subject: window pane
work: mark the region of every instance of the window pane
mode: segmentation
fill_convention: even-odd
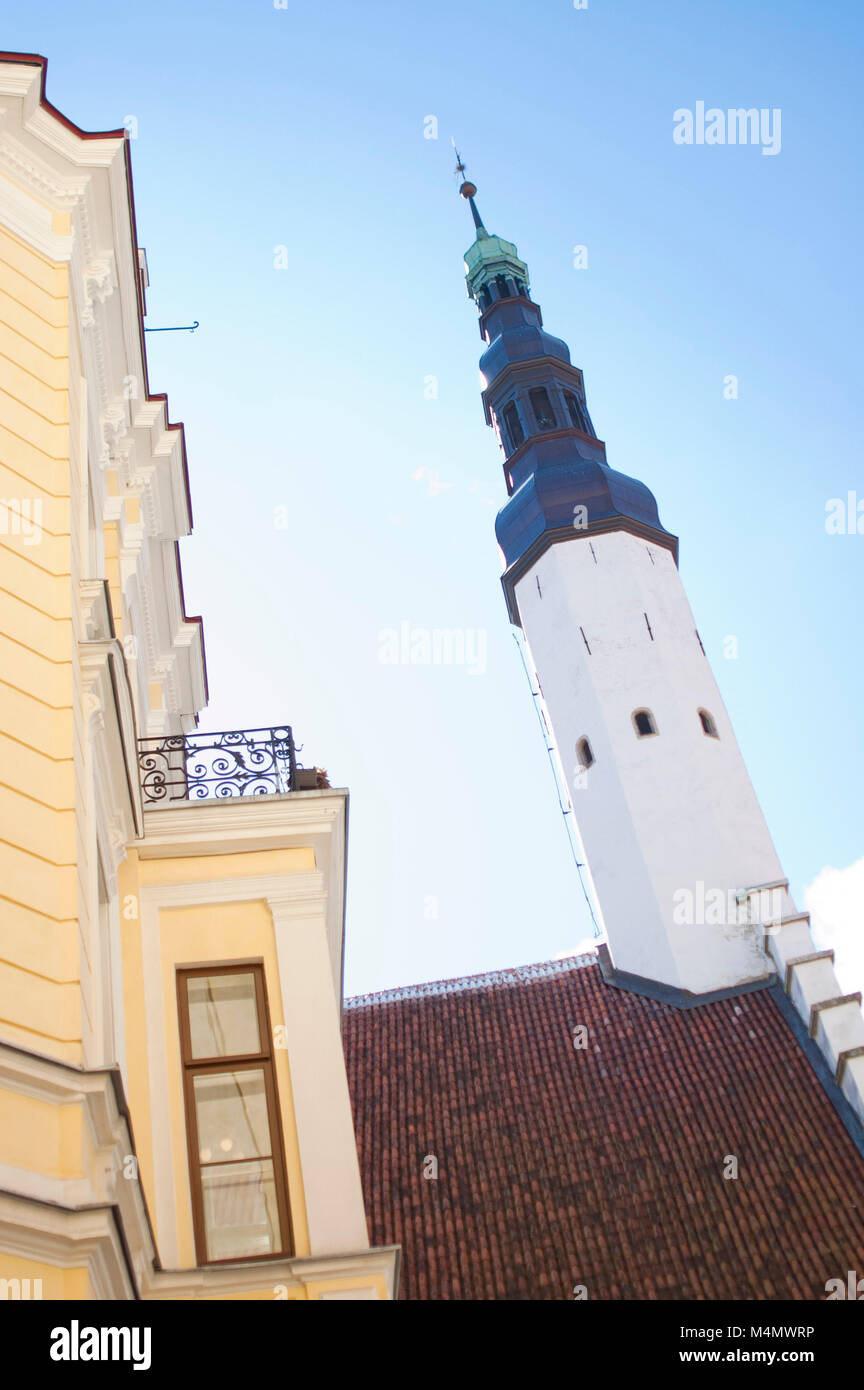
[[[271,1154],[271,1141],[263,1070],[257,1069],[194,1076],[194,1086],[199,1148],[199,1161],[203,1164],[265,1156]]]
[[[207,1253],[208,1260],[235,1259],[278,1253],[282,1249],[272,1160],[264,1160],[247,1163],[206,1167],[201,1170]]]
[[[232,1056],[257,1053],[261,1050],[254,976],[251,972],[187,977],[191,1054],[193,1058]]]

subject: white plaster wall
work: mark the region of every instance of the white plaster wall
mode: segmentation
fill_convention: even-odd
[[[591,536],[575,534],[572,542],[553,545],[515,586],[520,615],[551,722],[600,904],[615,967],[694,992],[725,988],[766,974],[771,969],[762,949],[763,937],[745,925],[678,925],[672,920],[677,889],[739,890],[782,879],[783,873],[706,656],[672,555],[665,549],[622,531]],[[577,740],[588,737],[596,759],[583,788],[574,787]],[[631,716],[638,707],[651,710],[659,731],[657,737],[637,738]],[[720,738],[705,736],[698,715],[700,706],[713,715]],[[784,916],[794,910],[787,893],[782,900]]]

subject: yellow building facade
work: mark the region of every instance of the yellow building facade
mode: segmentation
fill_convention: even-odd
[[[168,419],[167,399],[149,391],[143,324],[148,269],[136,236],[126,133],[82,133],[45,100],[43,59],[0,54],[0,884],[0,1296],[75,1299],[385,1299],[395,1297],[399,1251],[369,1246],[341,1041],[341,1010],[347,793],[297,767],[289,728],[208,737],[195,731],[207,694],[201,622],[185,614],[177,544],[191,526],[183,430]]]

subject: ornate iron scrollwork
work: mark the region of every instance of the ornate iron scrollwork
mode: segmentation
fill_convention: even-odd
[[[144,805],[150,806],[166,802],[286,793],[296,789],[296,751],[291,727],[283,726],[275,728],[172,736],[140,740],[138,757]]]

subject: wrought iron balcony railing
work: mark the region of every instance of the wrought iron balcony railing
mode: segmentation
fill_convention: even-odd
[[[157,737],[139,740],[138,758],[144,807],[180,801],[278,794],[326,784],[326,775],[297,767],[295,746],[291,727]]]

